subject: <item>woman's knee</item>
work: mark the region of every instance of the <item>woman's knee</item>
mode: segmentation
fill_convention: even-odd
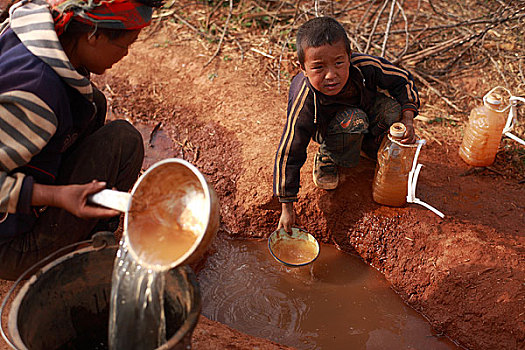
[[[115,120],[103,126],[104,128],[110,138],[121,145],[123,147],[131,149],[134,152],[138,152],[143,155],[144,151],[143,138],[139,131],[131,124],[127,121],[123,120]]]

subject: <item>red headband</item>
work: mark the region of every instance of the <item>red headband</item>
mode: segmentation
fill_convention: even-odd
[[[71,20],[74,18],[79,21],[87,24],[101,28],[118,29],[139,29],[151,24],[152,8],[133,0],[47,0],[53,11],[53,16],[55,24],[55,29],[58,35],[62,34]]]

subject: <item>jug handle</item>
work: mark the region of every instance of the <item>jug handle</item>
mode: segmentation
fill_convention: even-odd
[[[88,203],[100,205],[109,208],[117,210],[123,212],[127,212],[131,199],[131,194],[126,192],[119,191],[107,189],[104,189],[99,192],[92,194],[88,196]]]

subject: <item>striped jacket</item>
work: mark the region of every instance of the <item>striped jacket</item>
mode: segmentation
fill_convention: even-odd
[[[324,135],[329,122],[337,112],[349,106],[353,106],[364,110],[367,114],[378,92],[387,93],[399,102],[403,110],[413,110],[417,116],[419,105],[419,96],[412,77],[409,72],[395,66],[383,58],[357,53],[352,53],[348,82],[340,93],[334,96],[327,96],[315,90],[304,75],[300,73],[293,78],[290,88],[287,111],[287,121],[279,145],[275,159],[273,192],[281,202],[289,202],[296,201],[300,185],[300,170],[307,158],[307,147],[311,139],[317,140],[316,134]],[[353,87],[359,96],[348,96]]]
[[[30,206],[33,183],[53,184],[58,173],[63,154],[71,146],[94,117],[96,108],[92,102],[93,88],[88,78],[78,73],[70,63],[60,44],[54,28],[54,23],[46,3],[36,2],[22,2],[12,7],[9,19],[2,25],[0,37],[0,221],[0,241],[21,232],[29,231],[37,216]]]

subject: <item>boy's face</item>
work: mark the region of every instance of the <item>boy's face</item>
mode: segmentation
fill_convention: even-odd
[[[305,55],[303,71],[305,75],[309,80],[312,86],[323,94],[332,96],[338,94],[343,88],[348,80],[350,63],[348,55],[346,51],[344,42],[341,40],[332,45],[328,44],[317,47],[308,47],[304,50]]]

